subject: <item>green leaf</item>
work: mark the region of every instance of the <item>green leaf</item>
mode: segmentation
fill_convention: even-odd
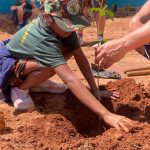
[[[114,18],[114,14],[111,10],[107,10],[106,12],[106,16],[110,19]]]
[[[88,10],[98,12],[100,13],[100,16],[106,16],[111,19],[115,18],[114,17],[114,13],[110,10],[107,9],[107,5],[104,6],[99,8],[91,8]]]
[[[93,11],[99,12],[103,9],[99,8],[91,8],[88,10]]]
[[[105,10],[101,10],[100,12],[100,16],[106,16],[106,11]]]

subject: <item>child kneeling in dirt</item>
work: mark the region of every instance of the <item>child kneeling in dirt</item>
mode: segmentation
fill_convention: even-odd
[[[63,81],[72,92],[83,104],[89,108],[94,112],[107,123],[112,126],[119,130],[121,128],[125,130],[125,131],[129,131],[128,126],[133,124],[131,120],[125,117],[114,114],[108,111],[95,97],[111,95],[108,91],[101,93],[96,86],[95,82],[92,76],[91,70],[88,62],[80,47],[77,36],[75,31],[82,28],[90,25],[87,19],[83,15],[80,11],[80,5],[78,4],[78,0],[65,0],[61,1],[56,1],[53,3],[45,3],[45,7],[46,13],[41,14],[38,18],[34,20],[15,34],[7,45],[7,48],[13,57],[18,60],[23,62],[25,65],[25,67],[21,74],[21,83],[11,89],[11,98],[13,102],[16,109],[28,109],[34,107],[34,104],[32,99],[28,93],[29,89],[45,81],[51,77],[56,73]],[[88,82],[91,88],[93,95],[91,93],[72,72],[68,66],[66,61],[73,55],[81,71]],[[111,96],[115,96],[115,94]]]

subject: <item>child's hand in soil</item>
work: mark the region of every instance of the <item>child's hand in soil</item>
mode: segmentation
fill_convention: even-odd
[[[110,113],[106,114],[106,115],[102,117],[105,122],[106,123],[111,126],[114,127],[118,130],[124,130],[125,132],[129,132],[130,130],[134,125],[133,126],[133,121],[123,116],[118,115],[111,113]]]
[[[120,97],[119,91],[118,93],[116,90],[112,89],[107,89],[105,90],[99,91],[99,96],[103,98],[109,98],[114,100]]]
[[[107,89],[105,90],[101,90],[97,92],[93,92],[94,96],[98,99],[101,98],[106,98],[115,100],[120,97],[119,91],[118,93],[116,90],[112,89]],[[102,99],[100,99],[100,100],[101,100]]]

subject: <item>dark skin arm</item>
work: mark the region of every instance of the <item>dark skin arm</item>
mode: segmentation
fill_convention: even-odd
[[[92,75],[91,69],[88,61],[86,57],[80,47],[79,49],[74,52],[74,54],[73,54],[76,61],[83,75],[84,76],[88,83],[91,88],[92,92],[96,98],[99,98],[99,91],[97,87],[94,79]]]
[[[59,74],[58,75],[64,82],[72,92],[79,100],[82,103],[87,107],[90,109],[101,118],[108,124],[113,127],[114,127],[118,130],[122,129],[127,132],[129,131],[128,125],[129,126],[133,126],[131,120],[123,116],[121,116],[114,114],[110,112],[95,98],[87,88],[83,85],[79,79],[75,76],[67,65],[68,64],[63,64],[65,65],[61,65],[53,69],[55,73]],[[78,55],[74,56],[77,57],[77,56]]]

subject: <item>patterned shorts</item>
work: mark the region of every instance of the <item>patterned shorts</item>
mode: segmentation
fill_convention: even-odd
[[[23,77],[23,72],[25,68],[26,64],[27,61],[18,60],[18,62],[17,60],[12,69],[11,75],[10,73],[8,80],[8,84],[12,86],[16,86],[23,82],[25,79],[24,75]]]

